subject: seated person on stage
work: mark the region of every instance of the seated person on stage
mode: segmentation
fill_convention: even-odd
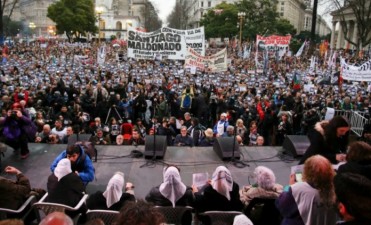
[[[48,196],[46,200],[48,202],[63,204],[68,206],[75,207],[80,201],[84,194],[85,188],[83,183],[77,174],[77,173],[73,172],[71,168],[71,161],[65,158],[60,160],[55,168],[53,173],[48,177],[47,186]],[[70,216],[75,215],[76,212],[69,214]]]
[[[36,195],[37,198],[41,198],[45,194],[45,190],[39,189],[31,189],[30,182],[28,178],[19,170],[12,166],[8,166],[4,169],[6,173],[16,175],[16,181],[0,176],[0,207],[8,209],[17,210],[27,199],[31,194]],[[25,221],[31,221],[34,219],[31,215]],[[11,213],[6,217],[12,218]]]
[[[107,145],[111,144],[111,140],[109,135],[104,135],[103,129],[99,129],[101,128],[97,129],[96,134],[90,137],[89,141],[95,144],[96,145]]]
[[[335,224],[337,220],[337,215],[334,207],[335,201],[335,195],[334,191],[333,180],[335,173],[331,164],[328,159],[320,155],[316,155],[309,158],[305,161],[302,178],[303,182],[296,182],[294,173],[290,177],[290,186],[285,187],[284,191],[276,201],[276,206],[283,218],[282,224],[295,224],[318,225],[322,225]]]
[[[134,187],[132,183],[127,183],[126,185],[125,192],[123,192],[124,186],[125,188],[124,174],[120,172],[116,172],[113,176],[109,181],[106,190],[103,192],[98,190],[95,194],[90,195],[87,201],[87,205],[88,209],[113,210],[118,211],[129,201],[135,201],[134,192]]]
[[[144,145],[145,143],[144,139],[142,138],[140,134],[137,130],[133,129],[132,132],[131,138],[127,140],[124,140],[124,145],[133,145],[135,146],[140,145]]]
[[[68,144],[68,140],[70,136],[71,137],[74,133],[73,128],[72,126],[68,126],[66,129],[66,133],[67,133],[63,138],[61,142],[64,144]]]
[[[209,211],[242,211],[243,205],[240,200],[239,189],[239,185],[233,181],[232,176],[229,170],[224,166],[217,167],[212,176],[211,182],[207,184],[200,190],[197,189],[197,187],[193,186],[193,190],[195,195],[195,200],[194,207],[198,213]],[[207,218],[199,217],[202,222],[208,223]]]
[[[77,174],[85,185],[90,182],[94,180],[95,172],[95,168],[94,170],[93,164],[89,156],[85,152],[81,146],[77,145],[71,145],[56,158],[50,168],[53,173],[59,161],[66,158],[70,160],[71,162],[71,168],[73,172]]]
[[[187,187],[181,180],[181,176],[180,176],[178,168],[174,166],[170,166],[164,169],[163,178],[163,183],[158,186],[152,188],[145,198],[146,201],[152,203],[157,206],[192,206],[194,199],[191,187]],[[190,213],[183,216],[182,220],[182,224],[191,224],[192,220],[192,215]]]
[[[358,142],[353,142],[349,147],[349,149],[346,156],[346,163],[340,166],[339,167],[337,171],[338,173],[345,172],[351,172],[362,173],[367,172],[371,174],[371,146],[365,142],[361,141],[356,141]]]
[[[140,201],[134,202],[135,201],[129,202],[121,209],[119,214],[115,222],[116,222],[117,225],[160,225],[164,224],[165,220],[165,219],[161,212],[154,207],[153,206],[153,205],[142,200],[138,200]]]
[[[310,145],[301,159],[299,164],[303,164],[308,158],[314,155],[319,154],[325,157],[333,164],[345,161],[346,155],[345,153],[348,145],[349,132],[350,128],[348,121],[344,117],[340,116],[335,116],[329,121],[324,121],[316,123],[314,130],[309,137]]]
[[[178,134],[175,138],[174,142],[174,146],[188,146],[193,147],[193,141],[192,137],[190,137],[187,133],[187,128],[186,126],[182,126],[180,130],[181,134]]]
[[[174,166],[170,166],[164,169],[163,176],[163,183],[160,185],[152,188],[146,197],[146,201],[154,203],[154,205],[163,206],[192,206],[193,202],[193,197],[192,188],[187,186],[181,181],[181,177],[178,168]]]
[[[43,127],[43,131],[36,134],[35,142],[38,143],[59,144],[60,142],[61,144],[61,140],[59,140],[59,136],[51,133],[51,129],[49,124],[45,124]]]
[[[199,146],[213,146],[213,145],[215,141],[215,139],[213,135],[213,130],[210,128],[209,128],[204,131],[204,133],[205,135],[200,139]]]
[[[283,189],[282,185],[275,183],[276,178],[272,170],[266,167],[262,166],[257,166],[254,171],[254,175],[256,180],[255,184],[243,187],[240,191],[240,199],[244,204],[246,208],[249,204],[254,198],[271,199],[276,199],[282,193]]]

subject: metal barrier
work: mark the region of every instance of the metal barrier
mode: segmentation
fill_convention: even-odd
[[[361,111],[341,110],[335,110],[335,112],[334,116],[342,116],[348,119],[349,122],[351,127],[351,131],[352,131],[359,137],[361,137],[363,132],[364,125],[368,122],[368,120],[365,115],[368,113],[366,112]],[[321,111],[317,110],[317,112],[320,116],[321,120],[324,120],[325,116]]]

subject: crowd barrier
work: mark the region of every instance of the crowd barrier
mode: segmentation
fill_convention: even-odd
[[[361,137],[363,132],[364,126],[367,122],[368,124],[368,119],[366,116],[366,114],[367,112],[348,110],[335,110],[335,112],[334,116],[342,116],[348,119],[349,122],[351,127],[351,131],[359,137]],[[324,115],[321,115],[321,119],[324,119]]]

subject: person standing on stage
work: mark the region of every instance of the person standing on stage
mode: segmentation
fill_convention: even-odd
[[[338,162],[342,162],[346,160],[346,154],[345,154],[348,144],[350,126],[348,122],[344,117],[340,116],[336,116],[329,121],[325,121],[319,122],[315,125],[315,129],[309,137],[310,145],[301,159],[299,164],[304,164],[305,160],[314,155],[319,154],[323,156],[329,160],[333,164],[337,164]]]

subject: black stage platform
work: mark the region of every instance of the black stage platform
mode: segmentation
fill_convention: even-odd
[[[94,163],[96,171],[96,180],[90,183],[87,188],[87,194],[92,193],[98,190],[104,190],[109,180],[115,171],[122,171],[125,175],[125,182],[132,182],[135,186],[135,194],[137,198],[144,198],[152,186],[160,184],[162,180],[162,173],[165,163],[178,165],[181,170],[181,174],[183,181],[186,185],[192,185],[192,173],[208,172],[210,177],[216,167],[220,165],[224,165],[228,167],[232,173],[234,180],[241,186],[249,184],[249,182],[253,182],[252,173],[255,167],[262,165],[269,167],[274,171],[279,184],[286,185],[289,179],[290,167],[297,164],[297,160],[283,160],[280,156],[282,153],[282,147],[251,147],[243,146],[239,148],[242,154],[241,160],[250,165],[240,169],[228,161],[223,161],[217,156],[212,147],[168,147],[165,156],[163,160],[159,160],[156,164],[147,166],[146,163],[151,164],[151,160],[147,160],[143,158],[135,158],[127,157],[135,147],[133,146],[97,146],[98,152],[98,161]],[[7,165],[14,166],[22,171],[30,180],[32,187],[46,188],[47,177],[51,174],[50,166],[55,157],[66,148],[66,145],[60,145],[38,144],[30,143],[29,147],[31,151],[30,157],[25,160],[21,160],[19,155],[14,154],[12,148],[8,147],[5,157],[2,161],[1,175],[10,178],[14,178],[14,176],[6,175],[3,170]],[[143,151],[145,146],[138,146],[137,149]]]

